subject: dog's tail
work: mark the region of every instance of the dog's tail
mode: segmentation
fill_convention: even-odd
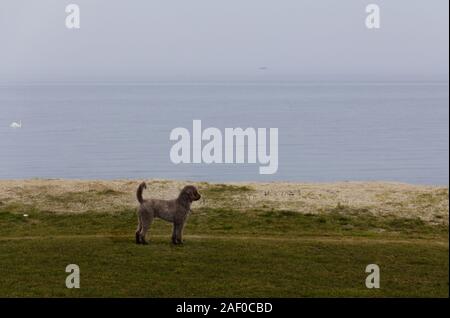
[[[147,186],[145,182],[142,182],[139,186],[137,190],[136,196],[137,194],[137,199],[141,205],[144,201],[144,200],[142,196],[142,194],[143,190],[147,188]]]

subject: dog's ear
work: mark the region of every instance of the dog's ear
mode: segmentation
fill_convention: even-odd
[[[189,193],[190,199],[191,201],[195,201],[198,200],[199,194],[196,187],[194,186],[189,186]]]
[[[200,195],[197,188],[195,186],[193,189],[193,193],[195,198],[199,197]]]
[[[196,201],[200,199],[201,197],[200,193],[199,193],[197,188],[195,186],[191,186],[191,195],[192,201]]]
[[[189,187],[187,190],[189,197],[190,201],[194,201],[195,197],[194,191],[193,187]]]
[[[186,202],[191,201],[191,197],[190,195],[187,187],[185,187],[181,190],[180,194],[180,198],[182,198],[182,200]]]

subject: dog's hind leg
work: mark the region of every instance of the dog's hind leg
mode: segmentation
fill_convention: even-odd
[[[147,233],[153,221],[153,214],[148,214],[144,217],[145,216],[141,216],[141,223],[142,227],[139,234],[140,242],[142,244],[148,244],[148,243],[145,239]]]
[[[137,229],[135,233],[135,236],[136,244],[141,244],[140,233],[142,229],[142,224],[140,215],[138,215],[138,224]]]

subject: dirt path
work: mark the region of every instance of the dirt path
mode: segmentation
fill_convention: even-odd
[[[234,240],[245,241],[267,241],[290,242],[312,242],[331,243],[354,244],[404,244],[437,245],[447,247],[449,246],[449,242],[440,240],[416,239],[385,239],[377,238],[355,237],[328,237],[320,236],[298,237],[293,238],[285,237],[263,236],[224,236],[202,235],[187,235],[185,240],[221,240],[230,241]],[[0,237],[0,241],[36,240],[43,240],[58,239],[62,240],[71,239],[90,239],[103,238],[107,239],[122,238],[129,238],[131,242],[134,238],[130,235],[119,235],[97,234],[90,235],[66,235],[44,236],[32,236],[20,237],[16,236],[10,237]],[[151,235],[150,238],[165,238],[169,239],[169,236],[165,235]]]

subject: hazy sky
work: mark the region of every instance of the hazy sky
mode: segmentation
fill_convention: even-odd
[[[337,78],[396,79],[448,79],[449,29],[449,0],[347,0],[343,1],[329,0],[127,0],[0,0],[0,81],[105,80],[123,81],[134,80],[178,80],[212,78],[253,78],[257,79],[288,78],[323,80]],[[65,27],[65,6],[71,3],[77,3],[81,9],[81,30],[70,30]],[[370,2],[381,6],[381,30],[370,30],[365,27],[366,7]]]

